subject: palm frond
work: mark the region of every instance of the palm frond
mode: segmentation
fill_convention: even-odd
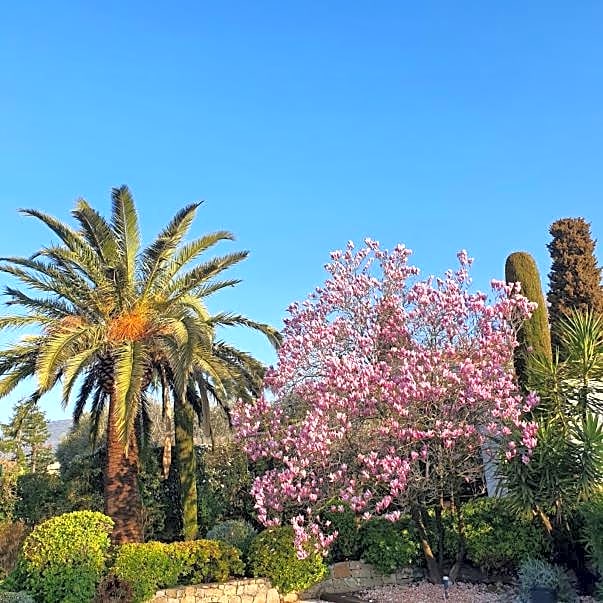
[[[112,189],[112,229],[115,234],[120,254],[123,260],[125,283],[129,290],[133,290],[135,281],[136,271],[136,260],[140,245],[140,237],[138,221],[138,217],[132,195],[126,185]]]
[[[148,363],[148,359],[143,345],[139,342],[124,342],[114,354],[115,419],[115,423],[118,437],[127,450],[132,435],[139,407],[145,370]]]
[[[165,286],[176,276],[181,269],[195,260],[205,251],[221,241],[226,240],[234,240],[234,235],[227,231],[218,231],[203,236],[181,247],[178,252],[165,270],[165,279],[163,282]]]
[[[20,213],[36,218],[41,221],[55,233],[71,251],[75,251],[81,248],[84,244],[84,243],[80,235],[74,230],[61,221],[50,215],[35,209],[20,209]]]
[[[261,333],[265,335],[273,346],[277,349],[280,347],[282,340],[282,336],[279,331],[278,331],[269,325],[251,320],[244,316],[230,313],[219,313],[211,317],[210,322],[216,326],[245,326]]]
[[[39,388],[44,392],[48,391],[56,381],[59,371],[63,370],[66,361],[81,351],[95,346],[99,328],[86,324],[72,328],[66,328],[49,333],[43,340],[43,344],[40,348],[36,360],[36,375],[38,379]]]
[[[104,263],[111,266],[117,265],[119,255],[117,241],[109,223],[94,209],[83,199],[80,199],[72,213],[75,218],[81,226],[82,232],[88,243],[95,251]]]
[[[142,279],[145,284],[145,288],[143,294],[145,296],[154,289],[156,279],[166,264],[171,258],[191,226],[193,220],[200,203],[194,203],[185,207],[178,212],[167,226],[163,229],[154,242],[143,251],[142,256],[142,260],[143,272]]]
[[[95,387],[98,387],[98,378],[93,370],[89,370],[80,387],[73,411],[73,421],[75,425],[78,425],[90,396]],[[64,395],[63,400],[63,405],[65,408],[66,399]]]
[[[62,401],[63,407],[66,407],[71,396],[71,392],[76,381],[85,369],[93,362],[98,351],[95,345],[93,345],[68,359],[65,364],[63,380],[63,388]]]

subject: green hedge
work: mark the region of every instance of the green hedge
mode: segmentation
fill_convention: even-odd
[[[236,549],[222,542],[206,540],[199,540],[167,544],[156,542],[123,544],[118,550],[112,571],[118,577],[131,585],[134,596],[134,603],[142,603],[152,597],[158,589],[181,585],[225,581],[232,575],[242,575],[244,567]]]
[[[87,511],[79,511],[55,517],[38,525],[26,539],[16,568],[6,581],[8,586],[14,585],[19,589],[24,589],[40,603],[81,603],[92,600],[97,586],[105,570],[110,541],[109,536],[113,528],[113,521],[102,513]]]
[[[294,546],[294,533],[292,527],[278,527],[261,532],[252,542],[249,549],[249,567],[253,577],[265,577],[269,578],[273,586],[283,594],[293,591],[301,591],[322,580],[327,575],[327,568],[321,555],[313,551],[304,559],[299,559]]]

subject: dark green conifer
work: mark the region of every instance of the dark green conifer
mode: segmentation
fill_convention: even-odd
[[[551,225],[550,230],[553,239],[547,246],[551,255],[552,263],[549,280],[548,302],[553,344],[557,348],[559,344],[558,327],[559,322],[571,310],[582,312],[592,311],[599,315],[603,313],[603,291],[601,287],[601,268],[598,266],[594,251],[596,241],[592,239],[589,223],[579,216],[578,218],[566,218],[558,220]]]
[[[508,283],[517,282],[521,283],[521,293],[531,301],[536,303],[537,307],[530,319],[523,324],[518,334],[519,345],[515,353],[515,365],[518,378],[521,385],[527,388],[528,381],[527,374],[528,361],[530,357],[537,357],[548,361],[552,360],[551,339],[547,311],[540,279],[540,275],[535,260],[528,252],[514,252],[507,258],[505,266],[505,278]]]

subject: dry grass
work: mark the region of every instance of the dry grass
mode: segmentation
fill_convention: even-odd
[[[21,522],[14,522],[6,521],[0,523],[0,580],[10,573],[14,568],[22,545],[29,532],[29,530],[25,524]]]

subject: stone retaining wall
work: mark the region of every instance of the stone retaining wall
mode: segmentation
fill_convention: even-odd
[[[382,574],[371,565],[362,561],[348,561],[330,565],[328,578],[312,587],[299,595],[300,599],[308,599],[319,598],[322,593],[347,593],[360,591],[371,588],[394,584],[405,584],[421,579],[425,575],[421,569],[412,567],[404,568],[393,574],[389,575]]]
[[[280,603],[280,597],[278,591],[272,587],[269,581],[265,579],[246,579],[217,584],[217,583],[172,588],[158,591],[151,603]]]
[[[299,599],[303,600],[318,599],[322,593],[348,593],[391,584],[404,584],[412,582],[423,577],[423,571],[417,568],[409,567],[390,575],[382,575],[371,565],[361,561],[349,561],[330,565],[328,578],[300,594],[291,593],[281,597],[267,579],[246,579],[217,584],[216,583],[172,588],[158,591],[151,603],[293,603]]]

